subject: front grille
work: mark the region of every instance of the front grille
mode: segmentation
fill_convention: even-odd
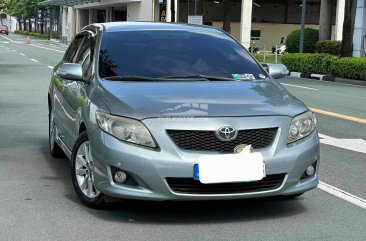
[[[233,153],[235,147],[240,144],[250,144],[254,149],[258,149],[267,147],[271,145],[276,135],[278,128],[267,128],[263,129],[258,129],[242,130],[238,131],[238,134],[235,140],[229,141],[220,141],[216,136],[215,131],[207,131],[185,130],[167,130],[167,132],[170,137],[178,147],[185,150],[202,151],[210,151],[224,153]]]
[[[246,193],[258,191],[262,191],[273,190],[279,188],[282,184],[286,174],[277,174],[273,175],[269,175],[260,181],[252,182],[229,183],[211,184],[204,184],[191,178],[165,178],[171,190],[177,193],[194,194],[225,194]]]

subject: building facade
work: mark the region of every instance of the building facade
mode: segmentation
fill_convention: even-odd
[[[58,0],[47,0],[42,4],[55,6],[60,8],[61,34],[60,38],[69,42],[81,28],[88,24],[98,22],[123,21],[160,21],[204,24],[222,28],[224,17],[224,0]],[[231,23],[231,35],[247,48],[252,44],[261,48],[265,45],[269,47],[280,44],[281,37],[285,37],[292,31],[300,28],[302,5],[302,0],[230,0],[231,4],[228,10]],[[319,29],[321,40],[341,40],[344,16],[345,0],[307,0],[306,11],[306,26]],[[354,39],[354,56],[365,57],[366,37],[366,0],[358,0]]]

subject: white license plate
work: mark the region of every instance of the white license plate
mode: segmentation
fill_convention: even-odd
[[[265,164],[262,157],[261,153],[250,153],[245,155],[241,154],[211,155],[207,155],[199,157],[198,163],[194,167],[194,175],[195,179],[199,179],[200,182],[205,184],[214,183],[243,182],[257,181],[265,178]]]

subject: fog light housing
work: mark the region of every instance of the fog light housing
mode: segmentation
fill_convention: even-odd
[[[302,180],[305,179],[313,177],[316,174],[317,162],[312,163],[314,164],[309,165],[303,173],[300,179]]]
[[[315,173],[315,169],[313,165],[311,165],[307,167],[306,172],[305,172],[307,176],[313,176]]]
[[[110,167],[110,174],[112,179],[115,184],[122,185],[138,186],[138,184],[131,175],[133,175],[132,174],[125,170],[123,170],[117,167],[111,166]]]
[[[117,171],[116,173],[115,171],[114,178],[115,182],[119,183],[120,184],[124,183],[127,179],[127,174],[125,172],[121,171]]]

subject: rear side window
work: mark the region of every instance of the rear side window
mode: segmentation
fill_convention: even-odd
[[[64,62],[68,63],[72,63],[75,56],[80,45],[81,44],[84,37],[85,36],[76,36],[72,43],[70,45],[66,52],[64,59]]]
[[[209,30],[205,31],[200,30],[194,31],[166,30],[146,30],[142,31],[132,31],[108,32],[103,35],[99,57],[99,74],[101,78],[113,76],[124,76],[129,75],[156,78],[171,76],[207,75],[230,78],[248,77],[248,79],[264,79],[267,75],[260,66],[242,46],[222,32]]]

